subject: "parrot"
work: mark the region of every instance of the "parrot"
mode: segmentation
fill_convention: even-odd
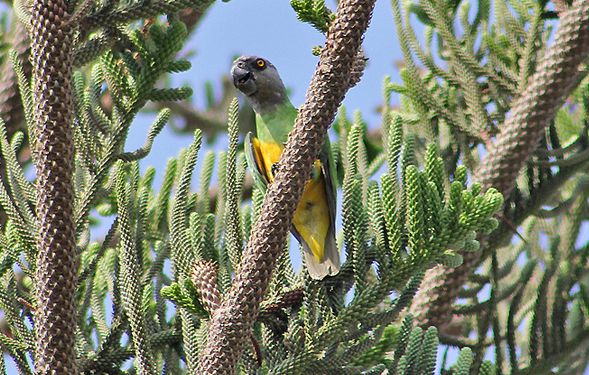
[[[267,185],[273,182],[277,164],[285,147],[290,132],[293,128],[298,112],[289,99],[285,86],[275,66],[265,58],[254,56],[242,56],[235,60],[230,71],[234,85],[246,98],[254,110],[256,119],[256,137],[248,132],[244,141],[245,156],[256,186],[265,191]],[[306,182],[302,197],[295,211],[291,227],[291,232],[301,245],[308,274],[312,279],[321,280],[328,276],[335,276],[340,270],[340,260],[335,235],[336,191],[337,175],[328,137],[322,147],[319,159],[314,162],[310,179]]]

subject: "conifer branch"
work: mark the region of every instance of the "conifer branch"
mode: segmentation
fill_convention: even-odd
[[[6,220],[0,222],[0,347],[11,360],[0,360],[0,371],[35,372],[86,373],[227,373],[313,373],[362,374],[451,372],[455,374],[547,371],[580,372],[589,357],[587,331],[589,288],[586,282],[589,247],[582,234],[587,220],[589,81],[586,65],[564,64],[571,34],[586,39],[587,27],[577,31],[566,11],[580,6],[577,0],[557,2],[441,0],[393,1],[393,15],[406,64],[399,85],[384,77],[381,127],[370,130],[358,110],[349,119],[343,106],[334,125],[331,147],[342,190],[343,226],[337,240],[347,256],[338,275],[319,281],[294,270],[285,238],[307,171],[300,168],[315,159],[319,144],[343,95],[362,75],[365,59],[359,46],[373,0],[341,0],[339,17],[321,0],[291,0],[296,17],[328,35],[327,45],[311,49],[315,55],[323,54],[300,118],[262,211],[266,190],[247,182],[239,135],[252,128],[254,117],[249,107],[228,106],[236,91],[226,78],[220,91],[207,83],[204,108],[193,108],[185,100],[193,90],[168,86],[167,75],[191,69],[189,60],[176,57],[212,0],[94,1],[50,2],[40,0],[32,11],[27,0],[14,0],[12,14],[34,38],[34,80],[15,44],[24,35],[0,35],[0,105],[17,98],[29,133],[0,121],[0,163],[7,165],[0,186],[0,205]],[[165,170],[139,168],[172,116],[180,120],[179,133],[200,128],[192,145],[170,160]],[[443,263],[438,296],[425,294],[430,322],[455,314],[451,324],[426,330],[408,311],[429,268]],[[126,150],[127,139],[141,112],[158,114],[139,149]],[[473,179],[475,168],[482,163],[507,163],[508,180],[479,171],[484,186]],[[437,363],[439,344],[462,347],[458,361]],[[28,163],[18,158],[30,144],[39,179],[30,182]],[[497,181],[504,192],[510,191],[502,224],[493,216],[503,204],[502,194],[487,187]],[[197,150],[208,146],[228,130],[229,140],[227,151]],[[552,29],[556,18],[564,17],[554,47]],[[567,82],[578,87],[563,105]],[[393,91],[402,94],[398,108],[391,105]],[[464,286],[448,276],[463,272]],[[518,228],[523,241],[514,242],[512,228]],[[414,28],[415,22],[425,25],[423,37]],[[199,166],[197,191],[191,187]],[[494,354],[493,362],[483,360],[486,352]],[[69,315],[72,300],[76,308],[73,320]],[[466,260],[467,268],[452,270]]]
[[[195,20],[190,22],[189,26],[194,27],[198,21],[198,14],[203,14],[205,11],[213,2],[212,0],[158,0],[148,4],[141,2],[136,2],[120,8],[112,8],[108,6],[104,6],[96,12],[89,14],[80,21],[81,26],[89,30],[97,28],[106,28],[114,26],[118,24],[125,24],[140,19],[147,19],[158,16],[159,14],[174,13],[191,7],[197,16]]]
[[[522,93],[514,103],[510,116],[503,126],[487,156],[473,178],[487,188],[493,185],[507,197],[512,190],[518,174],[537,147],[543,132],[577,84],[582,73],[578,66],[589,56],[589,1],[577,0],[561,15],[559,28],[553,46],[549,49]],[[428,271],[412,308],[417,320],[424,326],[432,325],[441,326],[448,323],[451,318],[450,311],[457,295],[480,259],[480,252],[464,253],[464,262],[460,267],[453,269],[440,266]]]
[[[249,334],[259,312],[259,305],[268,286],[272,272],[289,230],[292,217],[309,175],[312,163],[316,159],[328,128],[350,84],[350,73],[364,33],[368,26],[375,0],[344,0],[339,3],[336,18],[329,30],[325,46],[322,52],[318,66],[308,91],[306,102],[301,108],[295,126],[280,162],[275,181],[271,184],[266,196],[263,208],[243,255],[241,265],[225,301],[214,316],[210,326],[207,343],[203,350],[199,368],[201,374],[229,374],[234,372],[236,363],[243,351],[245,339]]]
[[[589,330],[586,329],[579,333],[578,337],[567,343],[565,347],[558,352],[548,356],[545,358],[517,372],[523,375],[528,373],[529,375],[536,374],[547,373],[553,369],[562,366],[567,369],[572,370],[572,365],[574,364],[578,366],[578,370],[585,369],[586,365],[585,361],[583,361],[585,352],[589,351]]]
[[[37,374],[50,374],[54,373],[77,374],[75,345],[76,309],[74,302],[78,261],[76,252],[74,216],[74,193],[73,186],[74,152],[72,128],[73,104],[71,89],[72,69],[73,30],[68,24],[69,16],[67,1],[35,0],[32,9],[31,49],[33,72],[34,119],[36,144],[32,145],[37,173],[37,219],[39,227],[36,278],[37,307],[35,313],[36,347],[35,365]]]

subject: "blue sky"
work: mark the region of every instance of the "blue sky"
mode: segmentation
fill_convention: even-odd
[[[216,2],[209,11],[188,43],[184,52],[189,54],[192,67],[189,71],[173,75],[172,80],[175,86],[186,85],[193,88],[192,104],[197,108],[203,108],[205,101],[204,83],[211,80],[219,95],[221,77],[229,72],[233,57],[239,55],[256,55],[264,57],[273,62],[290,91],[293,104],[298,107],[304,102],[306,90],[319,59],[311,53],[312,47],[323,44],[324,36],[310,25],[298,21],[288,0],[234,0],[229,2]],[[375,110],[382,102],[383,78],[388,75],[398,82],[398,71],[393,63],[402,57],[396,40],[390,2],[377,1],[371,24],[367,32],[363,46],[369,59],[363,78],[360,83],[348,92],[344,104],[350,113],[359,109],[371,127],[380,126],[380,114]],[[140,162],[143,170],[148,166],[154,166],[158,172],[154,186],[159,186],[168,158],[177,156],[180,149],[189,145],[193,139],[191,134],[180,135],[167,128],[155,140],[151,154]],[[133,124],[126,146],[126,150],[133,150],[141,146],[154,115],[139,115]],[[217,141],[206,148],[220,151],[226,149],[226,137],[219,137]],[[292,249],[292,259],[296,270],[300,265],[300,256],[297,249]],[[198,188],[198,162],[192,187]],[[206,150],[204,147],[200,154],[199,163]],[[334,1],[327,2],[335,10]],[[398,100],[394,96],[393,103]]]
[[[233,56],[243,54],[264,56],[276,65],[285,83],[291,90],[291,99],[297,107],[304,101],[305,92],[316,65],[318,58],[311,54],[311,47],[322,44],[323,36],[309,25],[298,22],[288,0],[233,0],[227,3],[218,1],[214,4],[190,40],[185,51],[195,53],[189,58],[193,65],[189,71],[173,76],[174,84],[191,86],[194,90],[192,101],[195,106],[202,108],[204,104],[204,83],[211,80],[218,89],[221,76],[229,71]],[[348,92],[344,103],[350,112],[359,109],[370,126],[380,126],[380,117],[375,108],[382,102],[382,83],[385,75],[390,75],[393,82],[400,82],[395,62],[402,59],[395,33],[390,1],[378,0],[372,22],[365,39],[364,46],[369,62],[362,81]],[[178,135],[167,127],[155,141],[151,154],[141,162],[142,170],[151,165],[158,169],[155,186],[159,184],[167,159],[177,156],[181,148],[188,146],[192,141],[191,135]],[[134,150],[142,145],[153,116],[141,115],[134,121],[126,146],[126,150]],[[215,150],[224,150],[226,142],[221,138],[211,147]],[[448,361],[453,364],[457,355],[457,349],[451,349]],[[300,265],[300,257],[296,250],[291,252],[295,264]],[[93,237],[100,238],[104,233],[98,229]],[[330,7],[335,10],[335,1],[327,0]],[[7,373],[16,375],[16,370],[12,366]],[[393,96],[393,105],[399,98]],[[6,8],[0,5],[0,11]]]
[[[193,65],[190,71],[174,75],[173,82],[178,85],[190,85],[194,91],[192,102],[198,108],[202,108],[205,102],[204,83],[210,80],[218,90],[221,76],[228,73],[234,56],[243,54],[263,56],[273,62],[278,69],[285,83],[291,90],[291,99],[297,107],[303,103],[306,89],[319,59],[311,54],[311,47],[322,44],[325,37],[309,25],[300,23],[287,0],[234,0],[230,2],[215,2],[187,45],[186,50],[195,54],[189,58]],[[348,93],[344,103],[350,111],[359,109],[370,123],[377,126],[380,120],[375,108],[381,103],[382,82],[385,75],[391,75],[395,81],[398,74],[393,61],[400,59],[401,55],[396,40],[389,2],[379,1],[375,10],[373,20],[364,43],[365,50],[370,59],[363,80]],[[166,128],[155,142],[152,155],[144,160],[143,165],[154,165],[158,169],[164,166],[167,158],[176,155],[179,148],[187,146],[191,142],[190,136],[179,136]],[[139,147],[143,142],[151,117],[139,116],[133,127],[127,145],[128,150]],[[221,139],[215,148],[222,149],[224,145]]]
[[[229,72],[233,57],[237,55],[260,55],[273,62],[290,91],[293,104],[298,107],[303,103],[306,90],[319,59],[311,53],[312,47],[323,44],[324,36],[310,25],[299,21],[287,0],[235,0],[228,2],[216,1],[190,39],[183,53],[188,54],[193,67],[189,71],[172,75],[172,81],[174,86],[191,86],[194,91],[191,101],[196,108],[203,108],[205,101],[204,84],[211,80],[219,95],[221,77]],[[380,114],[375,110],[382,102],[383,79],[387,75],[398,81],[398,72],[393,63],[402,58],[396,40],[390,2],[377,1],[372,21],[363,45],[369,60],[364,76],[360,83],[349,91],[344,102],[349,112],[360,110],[371,127],[380,126]],[[178,155],[180,149],[192,143],[192,134],[177,134],[168,127],[155,139],[151,154],[140,162],[142,170],[153,165],[158,172],[154,181],[154,186],[160,186],[167,160]],[[137,116],[132,126],[125,150],[134,150],[143,144],[147,131],[155,114]],[[220,151],[226,149],[226,137],[220,136],[216,142],[201,149],[193,180],[194,189],[198,188],[198,170],[205,152],[211,150]],[[301,261],[298,247],[291,250],[293,264],[298,271]],[[95,231],[93,238],[100,239],[105,231]],[[327,2],[335,10],[334,1]],[[338,219],[338,229],[342,225]]]
[[[297,20],[288,0],[234,0],[226,3],[218,1],[211,9],[187,45],[187,50],[195,53],[190,59],[193,65],[190,71],[176,75],[173,79],[174,84],[191,86],[194,90],[192,102],[196,107],[202,108],[205,102],[204,83],[211,80],[219,90],[219,78],[229,72],[233,57],[237,55],[258,55],[269,59],[278,69],[285,84],[291,91],[291,100],[298,108],[304,101],[305,93],[318,60],[311,52],[311,47],[323,44],[324,36],[312,27]],[[369,60],[362,81],[347,93],[344,103],[349,113],[359,109],[370,127],[380,127],[380,114],[375,110],[382,102],[382,89],[384,76],[389,75],[395,83],[400,81],[395,62],[403,58],[396,37],[390,1],[377,1],[371,24],[367,32],[363,45]],[[142,169],[151,164],[161,173],[154,182],[157,187],[168,158],[177,155],[180,148],[188,146],[193,138],[189,135],[180,136],[166,128],[155,142],[151,154],[142,161]],[[141,116],[132,127],[126,149],[131,150],[142,145],[149,123],[141,123]],[[290,253],[295,270],[299,270],[302,264],[298,246],[292,245]],[[448,363],[454,363],[458,355],[457,348],[449,348]],[[211,148],[218,151],[225,149],[226,141],[221,137]],[[437,356],[440,364],[444,349],[440,348]],[[335,2],[327,0],[331,9],[335,11]],[[398,97],[393,96],[392,104],[398,103]],[[198,184],[195,180],[193,185],[196,190]],[[341,229],[341,219],[336,226]]]
[[[178,85],[189,85],[195,90],[192,101],[195,106],[202,108],[204,104],[204,83],[211,80],[218,89],[221,76],[229,71],[233,56],[242,54],[263,56],[273,62],[278,69],[285,83],[291,90],[291,99],[296,106],[300,106],[304,100],[305,92],[318,60],[311,52],[311,48],[322,44],[324,37],[312,27],[297,20],[288,0],[234,0],[227,3],[216,1],[188,43],[185,52],[194,52],[190,59],[193,65],[190,71],[174,75],[173,82]],[[384,75],[389,75],[398,83],[398,71],[394,63],[402,57],[395,34],[390,1],[377,1],[371,25],[366,35],[364,46],[369,62],[362,81],[348,92],[344,103],[350,112],[359,109],[370,126],[380,126],[380,117],[375,108],[382,103],[382,86]],[[166,162],[171,157],[177,156],[181,148],[188,146],[192,140],[191,135],[178,135],[167,127],[155,141],[151,154],[141,162],[142,170],[151,165],[158,169],[155,186],[160,183]],[[134,121],[126,146],[127,151],[142,146],[153,116],[141,115]],[[225,149],[225,142],[222,136],[211,148],[215,150]],[[300,265],[299,251],[292,251],[294,264]],[[97,229],[92,237],[99,238],[105,233]],[[330,7],[335,10],[335,1],[328,1]],[[8,373],[16,373],[13,367]],[[397,98],[393,98],[393,103],[398,102]]]
[[[285,82],[292,90],[292,101],[297,106],[303,103],[306,88],[316,65],[318,58],[311,54],[311,47],[322,44],[324,37],[312,27],[297,20],[295,14],[287,0],[235,0],[227,3],[217,2],[203,22],[188,46],[196,51],[197,55],[192,60],[194,64],[191,74],[191,82],[196,83],[195,101],[202,101],[202,92],[198,91],[199,83],[209,79],[214,79],[229,70],[232,56],[238,54],[260,55],[269,59],[277,66]],[[378,1],[370,28],[366,36],[364,46],[370,59],[369,66],[361,83],[349,92],[346,103],[351,108],[357,108],[366,113],[374,113],[374,108],[380,101],[382,81],[385,74],[393,75],[397,74],[392,62],[401,56],[396,41],[389,2]]]
[[[306,90],[319,59],[311,53],[312,47],[323,43],[324,36],[308,24],[299,21],[287,0],[235,0],[228,2],[216,2],[188,42],[184,53],[189,53],[192,67],[189,71],[171,76],[175,86],[187,85],[193,88],[192,104],[197,108],[203,108],[205,101],[204,84],[211,80],[219,95],[221,77],[229,72],[233,57],[237,55],[260,55],[273,62],[290,91],[293,104],[298,107],[304,102]],[[402,58],[395,36],[390,3],[378,0],[372,21],[363,45],[369,60],[364,76],[360,83],[349,91],[344,102],[349,112],[360,110],[371,127],[380,126],[380,114],[375,110],[382,102],[383,79],[387,75],[398,81],[398,72],[393,63]],[[158,172],[154,186],[160,185],[167,159],[177,156],[180,149],[192,143],[192,134],[179,135],[167,127],[155,140],[151,154],[141,161],[141,167],[155,166]],[[126,146],[126,150],[134,150],[142,145],[154,115],[139,115],[133,124]],[[213,144],[202,148],[192,184],[194,188],[198,188],[198,169],[204,153],[209,149],[220,151],[226,149],[226,138],[222,136]],[[295,270],[300,267],[301,261],[298,249],[292,248],[291,253]],[[102,237],[100,231],[95,231],[96,238]],[[333,2],[328,3],[335,9]]]

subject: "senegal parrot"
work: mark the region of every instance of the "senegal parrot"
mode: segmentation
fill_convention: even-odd
[[[293,128],[298,111],[289,100],[285,87],[274,65],[264,58],[252,56],[243,56],[234,61],[231,72],[235,87],[245,95],[256,113],[256,138],[249,132],[245,139],[245,155],[256,185],[265,190],[267,184],[274,180],[275,166],[279,160],[290,132]],[[309,275],[314,279],[322,280],[325,276],[337,274],[340,268],[340,260],[335,238],[336,186],[335,166],[330,150],[329,139],[323,145],[319,159],[315,161],[310,180],[306,183],[302,197],[294,214],[291,231],[303,247],[305,262]]]

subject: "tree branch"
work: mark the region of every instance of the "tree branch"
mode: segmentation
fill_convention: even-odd
[[[32,9],[31,51],[33,71],[34,119],[35,123],[36,143],[32,145],[34,160],[37,172],[37,198],[38,248],[36,279],[37,307],[35,314],[36,348],[35,365],[37,374],[77,374],[75,345],[76,309],[74,296],[76,287],[77,265],[73,204],[75,200],[72,179],[74,163],[74,153],[72,127],[73,103],[71,92],[72,66],[72,30],[68,24],[69,17],[67,1],[62,0],[35,0]]]
[[[518,374],[536,374],[549,373],[556,367],[564,366],[564,369],[570,369],[574,365],[578,366],[578,368],[585,368],[586,366],[585,360],[589,347],[589,330],[586,329],[579,333],[576,338],[573,339],[557,352],[552,354],[529,366],[518,371]]]
[[[479,182],[486,188],[495,187],[507,197],[514,187],[519,172],[537,147],[545,128],[549,125],[558,110],[574,89],[580,74],[579,65],[589,56],[589,2],[582,0],[576,0],[569,9],[562,13],[559,28],[553,45],[547,52],[525,90],[515,102],[510,116],[503,126],[487,156],[476,173],[474,180]],[[480,260],[482,252],[463,253],[464,262],[461,266],[453,269],[441,266],[436,267],[428,271],[411,310],[421,325],[425,326],[434,325],[440,327],[450,322],[452,306],[460,290]]]
[[[302,193],[304,185],[310,174],[311,165],[316,159],[328,128],[350,84],[350,74],[365,31],[368,27],[375,0],[341,0],[339,4],[336,18],[329,30],[319,63],[307,93],[305,104],[301,108],[293,131],[280,161],[276,178],[269,187],[260,216],[254,228],[249,242],[243,254],[242,261],[226,299],[214,316],[210,324],[207,343],[203,349],[199,370],[199,374],[230,374],[235,372],[236,364],[241,355],[259,311],[259,305],[262,300],[278,257],[282,250],[291,225],[292,217]]]

